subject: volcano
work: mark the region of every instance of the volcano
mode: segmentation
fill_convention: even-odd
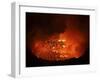
[[[49,66],[54,65],[52,66],[59,65],[66,65],[85,64],[89,64],[89,16],[87,15],[76,15],[62,14],[58,14],[40,13],[28,13],[27,11],[26,16],[26,65],[27,67],[42,66]]]

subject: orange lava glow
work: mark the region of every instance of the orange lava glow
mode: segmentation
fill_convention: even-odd
[[[37,58],[40,58],[44,60],[55,61],[65,60],[73,58],[78,58],[83,55],[86,49],[87,40],[85,39],[86,37],[84,36],[87,36],[83,34],[83,33],[76,29],[77,30],[73,29],[75,30],[69,29],[68,28],[65,32],[57,34],[55,34],[46,38],[47,39],[38,39],[34,40],[31,46],[32,50],[32,51]]]

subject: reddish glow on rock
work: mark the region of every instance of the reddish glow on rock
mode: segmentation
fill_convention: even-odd
[[[85,39],[86,37],[84,36],[87,36],[78,30],[76,29],[66,29],[65,32],[57,34],[55,34],[51,36],[49,36],[45,39],[37,39],[32,42],[31,47],[32,52],[36,55],[34,56],[37,56],[37,58],[40,58],[44,60],[55,61],[64,60],[74,58],[78,58],[83,55],[83,54],[85,51],[86,47],[85,47],[87,43],[87,40]]]

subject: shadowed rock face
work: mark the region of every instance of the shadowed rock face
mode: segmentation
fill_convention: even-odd
[[[27,27],[28,27],[26,31],[26,44],[28,48],[29,48],[32,53],[33,56],[34,54],[37,58],[50,61],[59,61],[68,60],[74,58],[80,58],[84,53],[85,55],[86,48],[88,47],[89,41],[89,27],[88,16],[68,15],[58,15],[40,14],[36,14],[34,15],[28,15],[31,16],[26,19],[30,20],[27,22]]]

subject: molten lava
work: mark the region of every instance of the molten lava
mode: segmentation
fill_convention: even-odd
[[[33,40],[33,41],[31,45],[31,49],[33,54],[38,58],[45,60],[54,61],[65,60],[73,58],[77,58],[81,57],[84,53],[86,49],[87,41],[85,38],[86,38],[84,34],[78,30],[76,28],[76,30],[69,29],[65,31],[66,32],[54,34],[45,38],[46,39],[37,38],[39,39]]]

